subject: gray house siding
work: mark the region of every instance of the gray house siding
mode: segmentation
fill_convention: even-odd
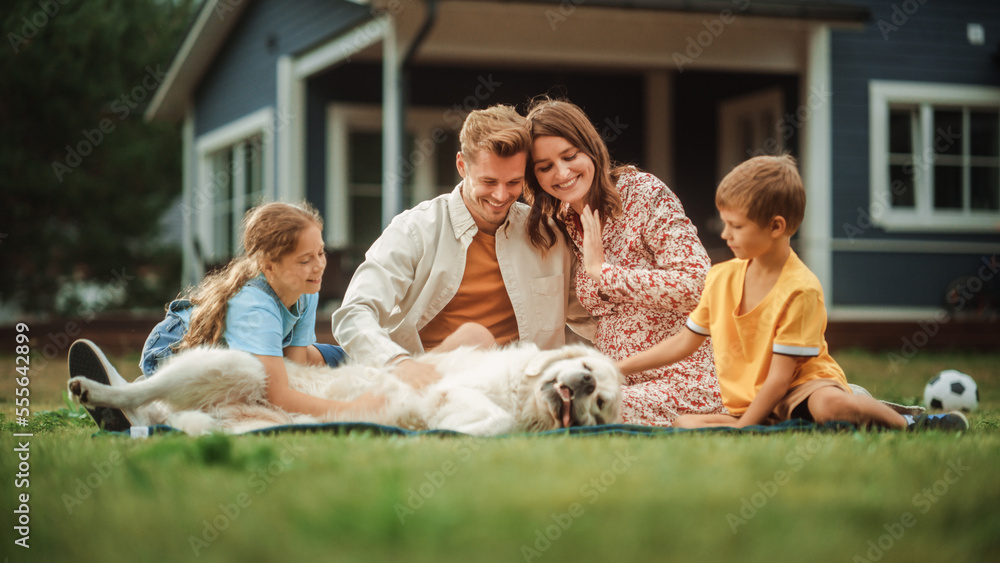
[[[255,111],[275,104],[277,92],[276,81],[278,57],[301,52],[318,43],[349,28],[369,16],[369,9],[344,0],[260,0],[251,3],[205,76],[195,94],[196,119],[195,134],[199,135],[227,124]]]
[[[993,243],[1000,249],[1000,234],[888,233],[869,224],[865,215],[869,209],[869,111],[868,88],[871,80],[891,80],[1000,86],[1000,67],[995,59],[1000,33],[1000,3],[987,0],[961,0],[945,2],[876,0],[867,2],[873,18],[861,31],[834,31],[831,36],[832,120],[834,125],[832,133],[833,238],[841,240],[924,240]],[[974,273],[981,256],[969,255],[882,253],[835,251],[833,258],[833,302],[838,305],[875,305],[934,306],[940,303],[948,282],[957,277]],[[984,46],[971,45],[965,37],[968,23],[982,23],[987,40]]]
[[[839,306],[860,306],[864,305],[942,307],[947,305],[946,290],[951,282],[963,276],[976,276],[980,270],[990,276],[994,275],[990,270],[983,270],[985,255],[911,255],[895,253],[866,252],[857,254],[833,253],[834,288],[850,284],[861,298],[855,301],[837,302]],[[974,284],[967,289],[967,294],[982,292],[992,294],[995,283]],[[953,299],[952,305],[960,304]]]

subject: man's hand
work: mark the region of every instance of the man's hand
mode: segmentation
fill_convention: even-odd
[[[434,366],[416,361],[411,359],[405,359],[398,364],[394,370],[395,375],[402,381],[417,390],[423,389],[426,386],[436,382],[441,378],[440,374],[435,370]]]

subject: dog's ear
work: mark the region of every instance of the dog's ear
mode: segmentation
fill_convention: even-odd
[[[578,357],[587,355],[588,351],[578,346],[564,346],[564,347],[554,350],[540,352],[529,361],[525,368],[525,375],[532,377],[538,376],[550,364],[556,361]]]

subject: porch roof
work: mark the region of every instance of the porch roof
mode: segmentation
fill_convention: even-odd
[[[871,19],[871,11],[866,7],[848,3],[816,0],[571,0],[467,0],[475,2],[502,3],[526,3],[547,4],[569,8],[586,6],[596,7],[719,14],[725,10],[738,11],[746,15],[756,16],[844,22],[863,22]]]
[[[152,97],[144,115],[145,121],[157,120],[177,121],[183,119],[191,99],[191,95],[240,18],[249,2],[229,2],[217,0],[205,0],[188,29],[172,60],[166,75]]]
[[[764,19],[786,19],[848,25],[864,23],[872,18],[868,8],[843,2],[803,0],[485,0],[438,0],[447,4],[491,5],[495,8],[547,5],[546,12],[555,17],[565,17],[577,10],[598,12],[621,11],[631,13],[644,12],[671,12],[692,14],[688,18],[694,18],[696,14],[724,14],[728,12]],[[240,19],[249,2],[230,2],[223,0],[206,0],[193,21],[172,60],[165,78],[154,94],[144,116],[146,120],[179,121],[187,113],[193,92]],[[444,42],[435,54],[431,38],[430,58],[444,61],[451,58],[444,50],[450,51],[454,46]],[[387,0],[349,0],[359,4],[370,4],[376,7],[385,4]],[[504,56],[504,50],[495,48],[488,53],[479,53],[488,57]],[[550,60],[559,62],[580,62],[556,56]],[[635,63],[643,63],[643,58],[636,58]],[[410,25],[418,25],[419,16]],[[591,56],[585,53],[579,54],[584,57]]]

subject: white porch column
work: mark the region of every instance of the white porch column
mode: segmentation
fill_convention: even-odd
[[[295,202],[305,199],[305,104],[304,81],[295,73],[295,62],[291,56],[282,56],[277,62],[277,84],[275,126],[276,148],[276,173],[275,198],[279,200]]]
[[[800,105],[809,109],[809,117],[805,120],[801,138],[801,165],[807,196],[807,203],[804,221],[799,233],[799,253],[802,259],[817,277],[822,285],[828,308],[833,305],[831,236],[832,238],[832,176],[831,153],[832,102],[830,56],[830,30],[828,26],[819,25],[812,29],[807,39],[806,67],[800,91]]]
[[[386,227],[394,216],[403,210],[402,197],[403,180],[401,172],[403,133],[401,99],[401,86],[400,75],[401,67],[395,16],[387,15],[383,47],[383,111],[382,176],[383,180],[382,195],[382,229]]]
[[[189,108],[185,116],[182,128],[182,191],[181,201],[182,217],[182,272],[180,281],[182,286],[195,285],[200,281],[204,274],[203,264],[200,257],[196,256],[194,243],[196,234],[195,223],[199,210],[195,206],[193,194],[198,177],[196,154],[194,139],[194,108]]]
[[[386,33],[388,16],[380,15],[291,60],[290,68],[279,67],[279,85],[282,80],[295,81],[301,106],[298,111],[303,115],[302,122],[306,111],[305,85],[310,78],[338,65],[344,64],[360,52],[382,41]],[[349,134],[347,120],[328,108],[327,119],[328,124],[326,166],[326,205],[324,215],[326,219],[326,243],[334,248],[348,245],[350,228],[347,149]],[[275,120],[276,132],[281,132],[289,128],[296,115],[287,116],[280,112],[281,104]],[[298,151],[303,154],[302,166],[306,165],[304,159],[305,146],[304,126],[299,125],[302,148]],[[283,73],[291,73],[290,77],[282,79]],[[295,97],[286,94],[293,102]],[[301,180],[304,187],[304,172]]]
[[[326,192],[327,200],[325,213],[327,234],[326,243],[335,248],[342,248],[349,245],[351,219],[350,215],[348,150],[343,149],[349,144],[348,122],[343,107],[334,103],[327,110]]]

